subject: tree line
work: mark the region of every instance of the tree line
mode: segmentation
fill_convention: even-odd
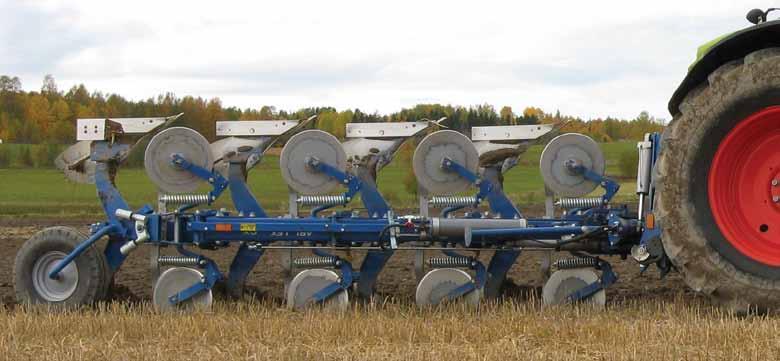
[[[332,107],[309,107],[293,111],[283,110],[267,105],[256,108],[241,108],[223,105],[219,98],[208,99],[190,96],[179,97],[172,93],[162,94],[148,99],[133,101],[116,94],[88,90],[83,84],[72,87],[66,91],[59,90],[54,78],[49,74],[44,77],[40,91],[24,91],[18,77],[3,75],[0,79],[0,140],[6,143],[39,144],[72,144],[75,140],[75,123],[78,118],[163,116],[184,113],[176,125],[190,127],[198,131],[211,141],[215,139],[215,122],[222,120],[248,120],[303,119],[313,115],[318,115],[316,127],[343,138],[347,122],[381,122],[414,121],[447,117],[446,126],[468,134],[472,126],[555,123],[562,124],[562,131],[584,133],[601,142],[628,140],[640,140],[644,133],[662,130],[663,120],[654,119],[645,112],[633,119],[617,119],[613,118],[584,120],[577,117],[561,115],[560,112],[548,113],[536,107],[528,107],[517,113],[509,105],[497,110],[491,105],[458,106],[454,105],[422,104],[390,114],[367,113],[358,109],[338,110]]]

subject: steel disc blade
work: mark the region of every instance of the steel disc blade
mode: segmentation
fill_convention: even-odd
[[[598,281],[599,277],[593,269],[587,268],[579,268],[575,269],[565,269],[554,272],[545,284],[542,291],[542,297],[544,305],[556,305],[564,303],[569,295],[578,290],[588,285]],[[599,307],[603,307],[606,302],[606,294],[603,289],[581,302]]]
[[[196,165],[208,170],[212,168],[213,158],[208,141],[200,134],[194,130],[182,127],[174,127],[165,130],[154,136],[147,146],[144,159],[145,167],[148,177],[165,193],[182,193],[195,191],[202,180],[190,172],[173,165],[172,160],[173,154],[179,154],[184,158]]]
[[[164,311],[206,309],[210,308],[213,298],[211,290],[202,291],[191,298],[181,303],[175,305],[170,302],[169,298],[182,291],[201,281],[204,275],[197,270],[185,267],[174,267],[165,271],[159,276],[154,288],[153,295],[153,302],[157,311]]]
[[[585,195],[593,191],[599,184],[587,180],[583,175],[571,173],[565,165],[568,160],[576,160],[587,168],[600,175],[605,173],[605,162],[603,154],[597,143],[587,136],[575,133],[568,133],[556,137],[544,148],[540,160],[540,168],[546,186],[560,196],[571,197],[577,197]]]
[[[440,268],[429,271],[421,280],[418,284],[415,297],[417,305],[421,307],[433,306],[446,299],[446,297],[450,292],[463,285],[473,282],[471,276],[463,270],[454,268]],[[483,293],[482,289],[476,289],[457,299],[456,302],[462,302],[472,306],[476,306],[480,303]]]
[[[461,165],[476,174],[479,162],[477,150],[469,138],[458,132],[450,130],[441,130],[429,135],[420,142],[413,155],[413,170],[419,184],[433,195],[442,194],[450,194],[465,190],[470,186],[470,182],[455,172],[445,171],[442,167],[442,159],[446,157]]]
[[[290,188],[301,194],[321,194],[329,192],[339,185],[338,181],[331,177],[315,170],[306,164],[307,157],[315,157],[320,161],[328,164],[343,172],[346,168],[346,155],[340,143],[336,137],[326,132],[318,130],[306,130],[291,137],[285,145],[280,156],[280,165],[282,176]]]
[[[316,293],[334,282],[339,282],[339,277],[337,273],[331,270],[325,269],[308,269],[297,274],[290,283],[287,290],[287,304],[289,309],[300,310],[317,305],[311,301]],[[348,294],[345,290],[341,290],[324,301],[320,306],[326,309],[343,311],[348,307],[349,301]]]

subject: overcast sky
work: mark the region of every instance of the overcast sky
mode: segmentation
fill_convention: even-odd
[[[743,16],[750,8],[774,5],[766,1],[553,1],[397,1],[176,1],[34,1],[0,0],[0,74],[19,75],[26,90],[39,90],[44,74],[53,74],[62,90],[82,82],[90,89],[117,93],[133,99],[147,98],[170,90],[179,96],[190,95],[220,98],[225,106],[254,107],[269,105],[291,110],[306,106],[333,106],[339,109],[359,107],[362,111],[388,113],[419,103],[510,105],[519,113],[526,105],[586,118],[613,116],[629,118],[646,109],[655,117],[669,118],[665,105],[694,57],[697,46],[717,36],[749,25]]]

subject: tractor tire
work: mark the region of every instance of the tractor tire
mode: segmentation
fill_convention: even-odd
[[[71,308],[84,305],[90,305],[106,299],[112,277],[103,252],[93,245],[88,248],[62,271],[60,280],[50,280],[46,273],[57,263],[88,237],[71,227],[50,227],[37,233],[24,243],[16,256],[14,267],[14,279],[16,299],[20,304],[37,305],[49,305],[60,308]]]
[[[780,74],[780,48],[768,48],[751,53],[741,60],[726,63],[709,75],[707,82],[689,93],[679,107],[679,111],[664,133],[658,169],[658,218],[663,231],[662,240],[665,252],[690,288],[707,295],[718,304],[736,313],[777,311],[780,305],[780,205],[774,195],[780,188],[773,188],[780,175]]]

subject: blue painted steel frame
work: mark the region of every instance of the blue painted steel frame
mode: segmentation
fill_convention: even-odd
[[[392,213],[389,205],[381,195],[372,181],[363,180],[353,175],[347,174],[326,163],[313,159],[309,159],[309,164],[319,171],[324,173],[335,179],[341,183],[347,185],[349,191],[344,195],[349,201],[359,192],[364,206],[368,212],[370,218],[386,218]],[[361,266],[357,291],[360,296],[365,297],[370,297],[377,279],[382,270],[393,254],[393,250],[378,251],[370,250],[366,255]],[[312,210],[312,215],[316,215],[321,209]]]
[[[184,158],[179,154],[172,154],[172,161],[173,165],[177,166],[204,180],[212,185],[212,189],[209,193],[210,203],[216,200],[228,186],[227,180],[218,172],[214,171],[210,171],[194,164],[188,160]]]
[[[469,257],[471,260],[469,268],[475,270],[475,276],[474,280],[457,287],[446,294],[440,296],[440,298],[431,300],[435,305],[445,300],[455,300],[464,296],[474,291],[479,290],[484,288],[488,279],[488,274],[483,264],[475,258]],[[465,257],[453,250],[442,251],[446,256],[456,258]]]
[[[331,297],[342,291],[346,292],[355,280],[355,275],[351,263],[336,256],[320,250],[315,250],[315,255],[326,257],[335,257],[337,260],[335,266],[339,268],[341,275],[339,282],[333,282],[327,285],[313,295],[310,302],[315,303],[320,303],[325,301]]]
[[[490,209],[504,219],[513,219],[522,218],[522,214],[506,196],[499,182],[499,170],[492,168],[486,168],[485,173],[483,178],[481,178],[453,160],[445,158],[442,164],[443,168],[449,170],[454,171],[480,188],[476,198],[478,204],[483,198],[487,198]],[[490,298],[498,297],[502,285],[510,269],[522,252],[518,250],[497,250],[491,258],[487,271],[486,296]],[[492,177],[493,181],[488,180]]]
[[[174,305],[179,304],[188,300],[200,293],[207,290],[211,290],[217,282],[223,278],[222,275],[214,261],[208,258],[186,250],[180,245],[177,249],[181,255],[189,257],[196,257],[198,260],[198,266],[205,270],[203,279],[187,288],[169,297],[169,302]]]
[[[125,144],[112,143],[107,141],[97,141],[92,144],[90,159],[96,162],[95,180],[98,196],[105,213],[109,221],[97,229],[93,229],[92,235],[78,246],[68,255],[50,272],[49,277],[56,278],[62,270],[91,245],[104,236],[109,235],[109,241],[104,251],[107,261],[112,272],[116,271],[121,265],[125,257],[119,250],[125,240],[137,237],[132,222],[127,220],[120,220],[116,215],[116,209],[130,209],[114,185],[113,180],[116,170],[116,166],[122,154],[128,151],[129,146]],[[142,212],[148,210],[144,208]]]
[[[343,172],[336,168],[324,162],[319,161],[316,157],[310,157],[307,161],[313,168],[335,179],[348,187],[348,191],[344,195],[349,203],[359,192],[361,195],[361,199],[369,214],[376,215],[380,218],[387,217],[390,210],[389,206],[375,187],[362,181],[357,177]],[[331,205],[319,207],[312,211],[312,216],[316,216],[318,212],[333,206]]]
[[[226,283],[227,293],[235,298],[240,298],[243,293],[244,286],[248,275],[259,261],[265,250],[254,248],[250,248],[246,243],[242,243],[239,248],[231,263]],[[229,187],[234,205],[239,212],[248,215],[254,214],[258,217],[267,217],[266,213],[259,203],[249,190],[246,184],[245,172],[243,163],[230,163],[228,167],[228,179]]]
[[[602,274],[599,280],[573,292],[566,298],[567,302],[575,302],[587,299],[603,289],[605,289],[616,282],[618,278],[617,274],[614,273],[609,263],[604,261],[600,261],[599,264]]]

